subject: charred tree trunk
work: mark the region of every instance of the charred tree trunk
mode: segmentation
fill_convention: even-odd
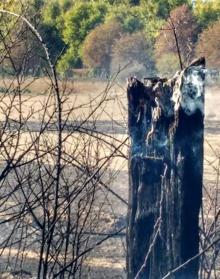
[[[192,63],[192,64],[169,80],[156,78],[152,79],[145,79],[145,85],[135,78],[129,78],[127,92],[128,96],[129,114],[128,122],[131,139],[131,146],[129,164],[129,199],[127,241],[127,261],[128,279],[140,278],[153,279],[161,279],[170,271],[199,253],[199,213],[202,197],[203,161],[204,101],[204,76],[205,60],[202,58]],[[197,258],[169,278],[198,279],[199,258]]]

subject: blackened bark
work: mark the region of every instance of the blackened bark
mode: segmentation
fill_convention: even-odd
[[[204,100],[204,75],[205,59],[199,59],[170,80],[158,79],[146,79],[146,86],[135,78],[128,79],[128,98],[129,114],[128,123],[131,140],[131,146],[129,164],[129,199],[127,241],[127,263],[128,279],[140,278],[151,279],[160,279],[170,271],[194,256],[199,252],[199,213],[202,196],[203,160],[203,146],[204,116],[203,112]],[[198,279],[199,258],[198,258],[170,277],[177,279]]]

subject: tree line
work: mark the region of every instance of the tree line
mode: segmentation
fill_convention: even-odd
[[[173,73],[180,67],[179,60],[186,66],[194,57],[205,55],[209,66],[218,68],[220,61],[219,47],[220,29],[220,2],[212,0],[208,1],[198,0],[194,1],[188,0],[158,0],[154,1],[144,0],[68,0],[30,0],[26,1],[20,0],[5,0],[0,4],[1,8],[22,14],[29,18],[42,35],[51,55],[51,59],[56,63],[60,74],[72,76],[75,68],[81,69],[93,76],[110,75],[130,63],[133,73],[149,75],[157,73],[164,75]],[[43,63],[36,60],[32,50],[36,52],[34,38],[25,32],[19,32],[21,38],[13,46],[9,51],[17,60],[17,67],[22,67],[23,55],[29,52],[32,57],[30,61],[29,74],[32,73],[31,64]],[[1,37],[13,25],[11,17],[1,16]],[[12,68],[9,61],[1,71],[8,73]],[[17,24],[16,28],[22,30],[22,24]],[[28,43],[23,44],[25,35]],[[14,38],[18,32],[14,31]],[[13,42],[13,33],[11,38]]]

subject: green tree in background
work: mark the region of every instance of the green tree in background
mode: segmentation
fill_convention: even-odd
[[[65,43],[68,47],[60,62],[59,67],[63,71],[67,70],[72,67],[79,67],[82,65],[81,60],[81,50],[82,44],[84,40],[88,33],[98,25],[104,22],[106,11],[107,13],[107,5],[103,3],[80,3],[82,4],[77,4],[73,6],[70,10],[65,13],[64,27],[62,32],[62,36]]]
[[[219,19],[220,19],[220,1],[216,0],[206,1],[200,0],[196,0],[195,2],[194,9],[194,13],[196,16],[201,26],[201,28],[205,28],[210,24]]]
[[[64,23],[64,15],[66,7],[65,5],[71,4],[70,3],[70,1],[53,0],[55,1],[51,1],[51,3],[47,2],[43,8],[42,16],[43,18],[42,22],[40,26],[40,31],[45,41],[46,42],[52,58],[55,61],[60,54],[62,50],[66,47],[66,45],[63,40],[61,30],[63,29]]]
[[[47,46],[49,50],[51,57],[52,61],[55,62],[62,53],[66,47],[66,46],[57,27],[49,24],[48,24],[45,23],[40,26],[39,30],[43,36],[45,42],[47,42]]]
[[[124,31],[125,32],[134,33],[132,32],[140,31],[144,29],[144,20],[142,14],[142,7],[138,6],[132,7],[126,4],[122,4],[117,6],[111,6],[106,16],[106,22],[114,21],[118,21],[121,24]]]
[[[14,16],[5,13],[1,14],[0,41],[0,52],[2,56],[8,57],[4,61],[1,66],[1,73],[8,75],[14,75],[15,72],[22,72],[25,76],[25,74],[29,74],[36,75],[33,71],[34,68],[37,69],[37,66],[41,64],[43,60],[37,56],[40,53],[42,57],[41,49],[43,48],[37,47],[37,41],[35,36],[30,31],[27,25],[20,20]],[[40,30],[42,25],[41,16],[41,10],[43,6],[43,0],[4,0],[0,2],[0,8],[10,12],[23,15],[29,20]],[[8,54],[2,52],[5,52],[5,48],[4,45],[10,45],[10,60]]]
[[[170,15],[174,24],[180,48],[181,57],[185,63],[192,59],[195,53],[195,45],[199,33],[206,29],[210,29],[213,23],[220,19],[220,1],[211,0],[207,1],[199,0],[116,0],[1,0],[0,7],[26,16],[40,32],[49,49],[53,61],[56,61],[59,56],[58,68],[60,73],[72,73],[72,68],[80,68],[84,65],[97,70],[102,68],[105,72],[109,72],[109,68],[113,41],[115,42],[120,38],[113,32],[109,37],[104,30],[117,22],[121,27],[121,33],[126,37],[131,36],[131,44],[134,48],[133,39],[133,34],[140,33],[146,38],[148,43],[154,44],[157,69],[161,72],[169,72],[167,65],[172,64],[170,71],[172,72],[178,67],[177,50],[173,32],[170,22]],[[1,29],[2,35],[16,21],[11,16],[5,15],[2,19]],[[103,51],[95,54],[95,50],[99,49],[98,42],[103,46],[109,42],[109,48],[103,48]],[[22,53],[22,48],[26,46],[21,44],[16,49],[16,53]],[[102,26],[100,34],[97,34],[98,26]],[[30,47],[34,42],[30,37],[29,42]],[[122,56],[126,58],[126,54],[121,53]],[[103,60],[102,56],[107,57]]]
[[[189,7],[191,4],[191,0],[153,0],[155,1],[147,0],[142,0],[140,1],[141,5],[150,6],[154,6],[154,9],[156,12],[157,17],[164,19],[166,19],[169,15],[171,11],[175,8],[184,4],[187,4]]]

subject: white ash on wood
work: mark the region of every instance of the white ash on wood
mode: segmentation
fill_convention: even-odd
[[[146,78],[143,84],[135,76],[128,79],[127,95],[128,99],[128,123],[131,142],[129,165],[129,199],[127,241],[127,261],[128,279],[161,279],[171,270],[177,267],[196,255],[199,251],[199,214],[202,198],[203,160],[204,118],[204,94],[205,72],[205,58],[200,58],[178,73],[172,79]],[[197,258],[169,277],[176,279],[198,279],[199,258]]]

